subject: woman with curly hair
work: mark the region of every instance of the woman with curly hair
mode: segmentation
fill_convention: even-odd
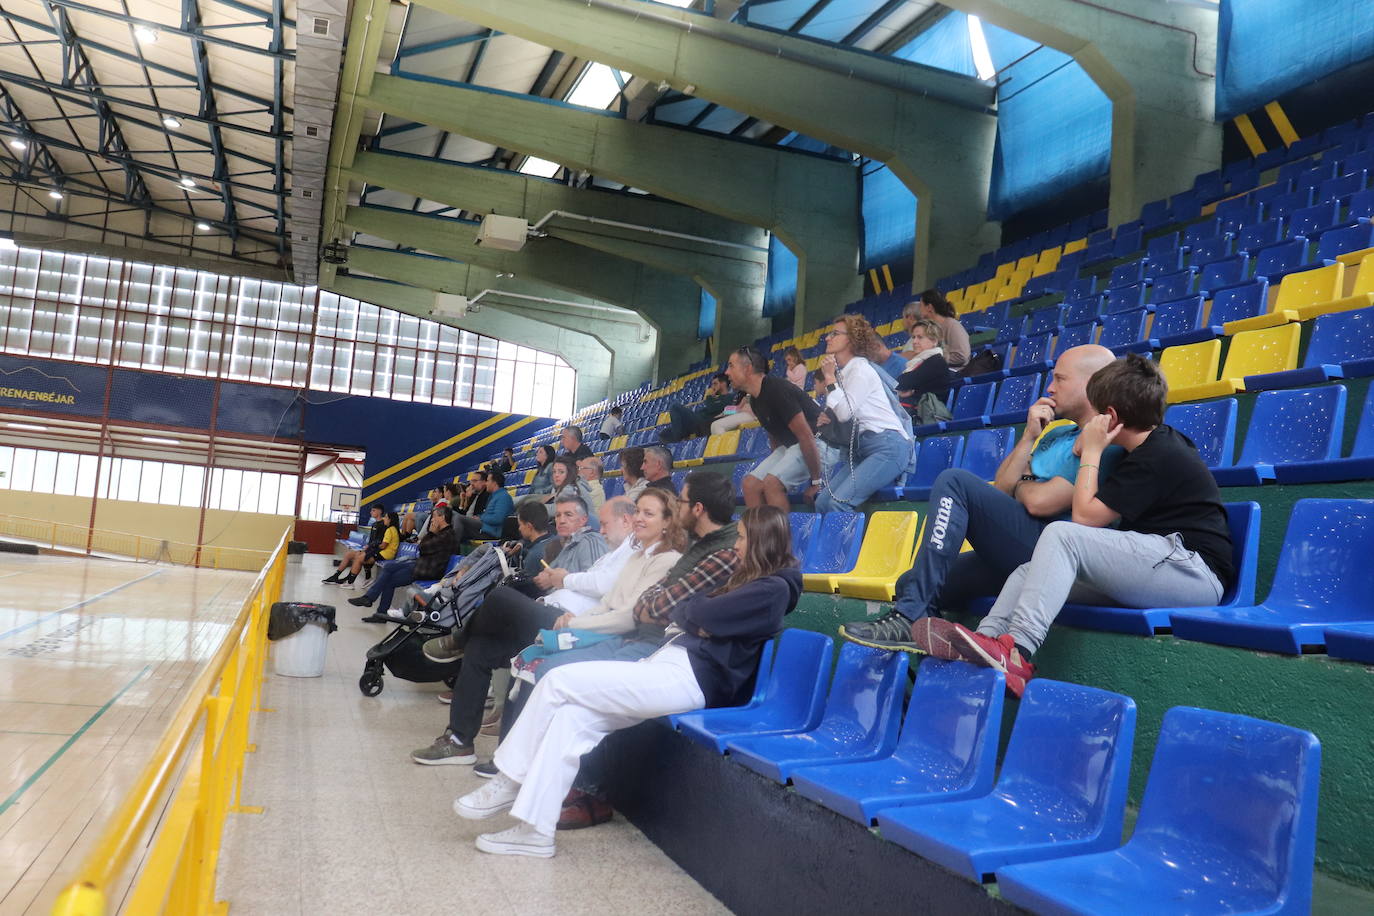
[[[813,486],[807,493],[814,495],[817,512],[854,511],[877,490],[893,483],[908,469],[913,451],[913,437],[910,422],[877,368],[869,361],[881,342],[868,321],[859,315],[845,314],[836,318],[826,338],[826,351],[819,370],[826,392],[826,411],[817,424],[837,422],[854,424],[843,444],[836,445],[843,459],[818,494]]]

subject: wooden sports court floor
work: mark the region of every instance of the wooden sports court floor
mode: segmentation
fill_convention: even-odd
[[[92,559],[0,554],[0,915],[45,914],[144,765],[192,679],[213,654],[252,586],[254,574]]]

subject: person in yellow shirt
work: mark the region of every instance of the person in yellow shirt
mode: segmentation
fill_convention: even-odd
[[[345,587],[352,585],[365,565],[370,565],[379,560],[389,560],[395,558],[400,544],[400,517],[395,511],[386,511],[377,525],[383,526],[380,540],[375,535],[363,552],[352,552],[352,563],[348,575],[342,578],[334,579],[335,584]]]

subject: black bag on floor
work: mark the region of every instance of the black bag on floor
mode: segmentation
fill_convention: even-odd
[[[311,622],[324,624],[330,634],[338,630],[335,622],[335,607],[313,603],[293,602],[277,602],[271,606],[267,633],[269,641],[275,641],[295,633]]]

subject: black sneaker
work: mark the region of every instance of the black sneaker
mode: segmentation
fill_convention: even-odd
[[[927,653],[912,641],[912,621],[896,611],[892,612],[874,621],[856,621],[842,624],[838,632],[845,640],[873,648],[922,655]]]
[[[364,607],[369,607],[374,603],[366,594],[348,599],[348,603],[355,606]]]
[[[331,574],[330,576],[321,580],[321,584],[335,584],[341,581],[336,574]]]
[[[473,768],[472,772],[477,776],[484,778],[493,778],[499,771],[493,760],[489,760],[484,762],[476,764]]]

